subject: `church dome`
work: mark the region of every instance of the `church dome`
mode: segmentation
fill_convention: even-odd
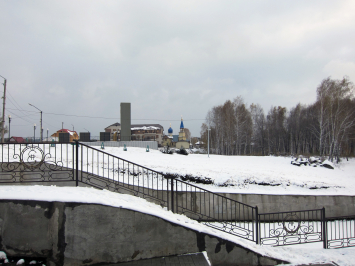
[[[168,134],[172,134],[173,133],[173,129],[171,128],[171,124],[168,130]]]
[[[184,129],[183,118],[181,118],[181,120],[180,129]]]

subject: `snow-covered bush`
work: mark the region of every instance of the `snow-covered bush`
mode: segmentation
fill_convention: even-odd
[[[176,153],[184,155],[188,155],[188,153],[185,148],[180,148],[182,149],[176,150]]]
[[[7,259],[6,253],[2,251],[0,251],[0,264],[3,263],[7,263],[8,260]]]
[[[21,260],[17,261],[16,265],[21,265],[25,264],[25,260],[23,259],[19,259]]]
[[[313,157],[305,158],[301,155],[296,158],[294,158],[291,162],[292,165],[299,166],[310,166],[315,167],[319,166],[324,167],[330,169],[334,169],[334,165],[328,160],[317,157]]]

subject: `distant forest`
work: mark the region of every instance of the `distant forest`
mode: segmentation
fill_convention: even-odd
[[[308,155],[329,156],[330,161],[337,160],[342,156],[355,156],[355,111],[354,84],[346,77],[340,80],[333,79],[329,77],[321,81],[317,89],[317,100],[312,104],[308,105],[298,104],[289,110],[284,107],[271,107],[266,115],[260,104],[252,104],[248,107],[240,96],[232,100],[228,100],[222,105],[216,106],[208,111],[205,122],[201,127],[201,137],[203,142],[207,143],[207,132],[210,127],[210,152],[223,155],[267,155],[271,154],[280,155]]]

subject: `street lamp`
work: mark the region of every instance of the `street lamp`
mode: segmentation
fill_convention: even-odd
[[[75,125],[71,124],[73,127],[73,133],[74,131],[74,126]]]
[[[49,129],[47,127],[47,143],[49,140],[48,135]]]
[[[41,143],[43,140],[43,134],[42,119],[42,111],[35,106],[29,103],[29,105],[35,108],[40,111],[40,131],[41,129],[40,138]]]
[[[4,77],[0,75],[0,78],[1,76],[4,80],[4,84],[3,82],[4,88],[3,100],[3,104],[2,121],[2,143],[4,142],[4,138],[5,122],[5,111],[6,95],[6,85],[7,81]]]
[[[36,124],[34,124],[34,143],[35,141],[35,136]]]
[[[10,127],[11,119],[11,115],[8,115],[9,123],[9,134],[8,135],[10,140],[11,135],[10,134]]]

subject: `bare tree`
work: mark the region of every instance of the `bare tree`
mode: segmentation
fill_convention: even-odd
[[[184,128],[184,129],[186,140],[190,140],[191,138],[191,134],[189,129],[188,128]]]
[[[265,155],[266,145],[265,147],[266,141],[266,124],[264,112],[262,107],[258,104],[251,104],[250,107],[251,114],[253,126],[253,132],[252,139],[253,145],[257,151],[258,154],[261,153],[261,155]]]

